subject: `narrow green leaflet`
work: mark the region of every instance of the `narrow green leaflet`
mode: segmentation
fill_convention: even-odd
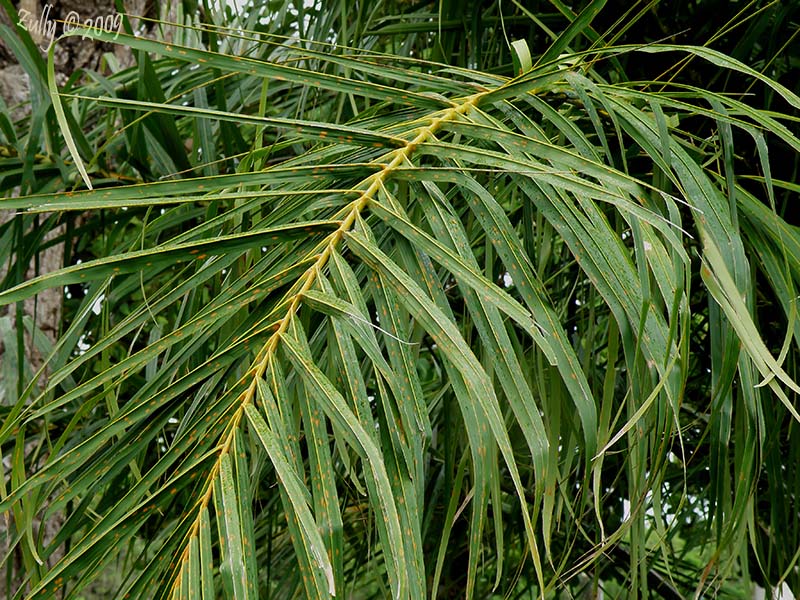
[[[701,272],[704,281],[725,313],[731,325],[736,331],[748,354],[761,374],[792,416],[800,423],[800,415],[779,385],[779,381],[796,393],[800,395],[800,387],[784,370],[771,354],[760,336],[717,247],[711,239],[706,237],[704,241],[704,266]]]
[[[242,495],[235,485],[236,475],[234,471],[230,455],[226,453],[220,457],[220,470],[218,478],[215,484],[215,501],[217,521],[220,526],[221,535],[222,561],[221,571],[228,582],[227,589],[232,589],[232,598],[236,600],[245,600],[256,597],[254,591],[256,582],[252,581],[246,568],[246,553],[245,540],[242,534],[242,520],[244,516],[240,511],[240,502]],[[248,540],[248,544],[253,542]]]
[[[298,521],[303,538],[301,547],[307,548],[310,553],[310,562],[316,565],[327,582],[327,592],[333,596],[335,592],[333,569],[315,521],[307,502],[305,486],[285,456],[279,445],[278,440],[256,408],[251,404],[247,404],[244,409],[248,422],[269,456],[282,485],[285,490],[295,517]],[[263,390],[264,383],[259,381],[262,397],[266,394]]]
[[[368,482],[371,487],[371,497],[377,505],[377,511],[385,525],[387,538],[385,542],[390,550],[387,567],[395,598],[403,598],[407,592],[407,573],[404,566],[403,536],[391,487],[379,450],[370,436],[362,427],[342,397],[323,373],[311,362],[298,343],[285,336],[281,341],[295,368],[301,373],[308,388],[321,404],[328,418],[337,421],[341,430],[347,435],[349,444],[361,453],[370,476]]]
[[[339,222],[331,221],[305,223],[225,236],[218,236],[212,239],[195,241],[172,246],[170,245],[110,256],[48,273],[0,293],[0,306],[21,300],[51,287],[61,286],[144,270],[154,270],[178,263],[190,261],[204,261],[209,258],[225,254],[245,251],[265,244],[272,245],[297,237],[307,237],[314,234],[335,230]]]

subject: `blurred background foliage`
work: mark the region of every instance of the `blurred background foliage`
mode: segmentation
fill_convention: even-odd
[[[800,447],[794,387],[782,380],[788,401],[759,383],[759,356],[722,302],[737,288],[765,348],[797,382],[798,105],[794,97],[740,69],[687,52],[635,52],[623,45],[681,44],[718,50],[797,94],[800,77],[800,2],[517,2],[513,1],[255,2],[237,7],[206,2],[146,3],[118,39],[98,33],[99,67],[56,76],[28,33],[15,26],[17,4],[0,0],[8,19],[0,25],[3,43],[28,75],[29,99],[21,106],[0,104],[0,189],[7,211],[0,227],[2,360],[0,525],[5,539],[3,591],[10,597],[124,597],[195,597],[195,584],[210,596],[291,598],[328,591],[308,538],[284,518],[299,503],[310,509],[325,544],[339,597],[384,598],[410,572],[404,596],[473,597],[750,597],[754,584],[800,590]],[[536,313],[510,258],[520,247],[546,294],[546,312],[556,318],[591,394],[592,408],[583,415],[574,390],[533,333],[516,324],[504,328],[524,379],[523,405],[535,406],[547,434],[545,458],[535,457],[536,430],[513,410],[500,350],[486,339],[473,291],[512,311],[495,291]],[[345,216],[354,189],[365,195],[373,161],[383,161],[393,144],[412,144],[423,122],[425,151],[406,158],[419,170],[384,181],[372,209],[354,219],[365,240],[337,239],[312,288],[365,311],[394,382],[361,340],[351,352],[335,339],[362,340],[335,320],[343,305],[298,293],[297,285]],[[438,337],[451,330],[412,309],[416,290],[384,297],[379,290],[396,268],[409,275],[473,351],[496,393],[516,467],[496,447],[469,429],[490,418],[463,406],[472,384]],[[350,403],[355,380],[368,388],[366,412],[391,481],[391,499],[415,535],[387,532],[364,454],[350,438],[364,441],[317,402],[309,360]],[[570,187],[547,189],[559,201],[593,206],[564,217],[514,173],[533,159],[517,133],[584,157],[547,154],[555,178],[570,172],[610,193],[637,182],[644,207],[674,224],[680,245],[615,195],[616,205]],[[598,282],[586,256],[632,278],[630,298],[650,298],[671,342],[657,351],[676,365],[670,376],[653,376],[642,323],[621,319],[611,299],[615,277]],[[542,82],[514,88],[463,129],[426,122],[477,91],[506,89],[520,68]],[[489,191],[519,238],[505,243],[480,217],[463,185],[422,173],[458,171],[467,163],[469,176]],[[694,176],[711,206],[724,206],[722,234],[705,233],[685,183]],[[41,323],[22,302],[48,287],[65,291],[59,323]],[[421,231],[454,253],[467,242],[466,262],[484,277],[477,283],[438,257]],[[287,487],[260,424],[286,444],[284,457],[308,492]],[[233,498],[245,541],[238,556],[223,513]],[[63,247],[62,271],[44,272],[36,258],[50,247]],[[397,546],[417,544],[421,564],[393,565]],[[270,391],[241,391],[258,379],[268,383],[288,434],[269,413]],[[298,350],[273,350],[271,332],[277,321]],[[647,118],[670,137],[665,150],[642,133]],[[216,244],[209,263],[196,264],[194,244]],[[538,546],[527,540],[520,495],[531,514]],[[700,167],[689,175],[669,168],[680,154]],[[598,245],[567,232],[584,218]],[[260,408],[263,420],[237,408],[242,393]],[[418,229],[401,231],[383,221],[402,214]],[[657,242],[666,266],[640,259]],[[463,224],[463,240],[447,237],[450,216]],[[251,366],[273,351],[276,359],[255,377]],[[404,404],[403,378],[424,408]],[[718,258],[702,242],[731,239]],[[597,454],[628,422],[631,426],[597,461]],[[524,40],[531,57],[514,53],[513,40]],[[56,84],[65,113],[60,119],[53,105]],[[131,48],[125,59],[106,50],[114,45]],[[416,418],[428,423],[415,433],[403,427]],[[715,276],[726,265],[735,288]],[[205,518],[220,534],[203,538]],[[110,11],[133,12],[120,0]],[[526,492],[514,489],[515,468]],[[88,178],[96,191],[79,195]],[[597,429],[584,429],[593,411]]]

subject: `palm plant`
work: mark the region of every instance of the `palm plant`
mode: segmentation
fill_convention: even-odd
[[[0,305],[16,305],[16,331],[6,317],[0,437],[4,458],[0,505],[10,546],[21,556],[25,581],[14,597],[77,597],[97,577],[113,581],[117,598],[462,597],[544,597],[602,590],[611,597],[708,595],[739,598],[756,582],[800,589],[797,450],[798,330],[795,283],[800,277],[800,234],[789,211],[798,186],[770,174],[775,147],[797,165],[796,94],[761,72],[706,46],[616,44],[631,18],[600,34],[590,26],[603,2],[594,1],[576,15],[557,2],[558,16],[477,3],[465,38],[455,4],[330,7],[299,2],[252,7],[238,15],[206,2],[199,13],[184,3],[167,41],[97,30],[78,33],[132,48],[137,67],[56,85],[52,49],[46,65],[23,32],[3,29],[32,76],[33,110],[23,122],[0,122],[9,149],[2,206],[19,212],[0,231],[0,257],[11,266],[0,293]],[[629,82],[624,61],[640,55],[704,63],[768,91],[783,109],[762,109],[738,95],[703,89],[668,75]],[[50,345],[21,312],[21,301],[51,287],[69,289],[62,332]],[[22,275],[47,230],[63,223],[68,251],[64,269],[24,281]],[[20,360],[26,327],[47,360],[35,373]],[[533,33],[552,37],[545,50],[532,56]],[[52,540],[38,524],[64,515]]]

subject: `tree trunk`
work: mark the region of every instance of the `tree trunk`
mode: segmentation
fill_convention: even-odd
[[[112,44],[100,43],[74,36],[58,42],[54,54],[57,81],[62,84],[78,69],[107,71],[103,64],[103,54],[112,51],[122,67],[132,65],[133,58],[129,48]],[[55,24],[56,20],[65,18],[72,11],[83,21],[116,14],[114,0],[67,0],[45,3],[34,0],[24,0],[13,3],[19,15],[28,14],[31,22],[38,23],[43,16],[56,25],[56,36],[63,32],[63,23]],[[0,38],[0,96],[11,109],[11,118],[15,123],[31,112],[28,76],[6,43]],[[24,315],[33,318],[36,329],[42,332],[52,344],[59,333],[64,290],[53,287],[24,302]],[[64,245],[59,243],[38,253],[38,274],[44,274],[62,268],[64,259]],[[15,548],[9,562],[3,570],[11,568],[11,594],[18,589],[25,575],[19,548]],[[35,373],[42,365],[44,358],[32,342],[30,334],[25,333],[25,360],[29,373]],[[34,523],[34,538],[37,539],[37,529],[44,527],[44,544],[54,537],[64,521],[63,515],[56,514],[46,522]],[[10,523],[0,522],[0,561],[8,555],[14,529]],[[49,39],[34,27],[28,27],[31,36],[40,49],[48,47]],[[125,3],[129,14],[144,14],[146,0],[133,0]],[[14,326],[16,306],[0,309],[0,319],[6,319],[6,323]],[[0,338],[0,363],[12,353],[16,357],[17,347],[6,348]],[[45,242],[64,234],[64,225],[60,225],[45,235]],[[0,226],[15,217],[14,211],[0,210]],[[63,549],[58,549],[50,555],[47,562],[52,565],[63,556]],[[0,7],[0,21],[13,28],[12,18]],[[25,279],[36,277],[35,261],[27,266]],[[10,457],[3,456],[3,469],[6,474],[10,472]],[[3,398],[0,393],[0,404],[14,404],[16,396]],[[1,264],[0,269],[0,281],[8,273],[8,264]],[[0,586],[0,597],[6,590],[6,578],[3,574]],[[26,458],[36,449],[25,447]],[[46,383],[46,373],[39,380],[40,387]],[[4,382],[5,389],[16,387],[9,382]],[[16,197],[21,193],[18,187],[11,195]],[[138,19],[132,22],[135,29],[138,25]],[[46,214],[40,217],[40,222],[47,218]],[[46,52],[42,49],[42,55],[46,60]],[[40,463],[47,455],[40,455]]]

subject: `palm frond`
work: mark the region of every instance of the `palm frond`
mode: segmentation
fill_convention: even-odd
[[[21,393],[6,392],[0,436],[5,457],[0,510],[25,561],[30,597],[76,597],[99,574],[124,563],[115,598],[366,597],[488,597],[495,589],[511,595],[533,590],[544,598],[591,577],[646,596],[650,592],[737,594],[728,581],[748,579],[748,546],[769,574],[775,564],[795,587],[797,527],[765,541],[759,472],[797,482],[777,465],[774,430],[794,435],[798,327],[795,302],[800,232],[776,210],[776,188],[793,189],[769,174],[771,141],[798,151],[791,116],[757,108],[729,95],[662,80],[610,83],[600,68],[632,53],[674,53],[749,77],[798,109],[800,97],[759,72],[710,48],[659,44],[604,46],[589,25],[602,2],[591,3],[526,71],[512,78],[383,53],[377,44],[360,49],[332,46],[323,33],[287,39],[246,28],[234,33],[195,22],[170,42],[94,30],[90,36],[140,51],[146,86],[131,69],[68,93],[57,91],[50,53],[50,97],[69,153],[62,169],[80,172],[90,190],[40,189],[2,203],[18,213],[17,249],[33,238],[25,219],[42,212],[85,218],[93,258],[1,289],[0,305],[15,304],[48,288],[83,287],[86,293],[47,356],[48,379],[29,372]],[[68,515],[54,539],[45,541],[33,524],[54,514]],[[777,339],[764,331],[763,296],[786,328]],[[751,136],[758,160],[753,168],[740,158],[742,133]],[[111,177],[104,156],[114,152],[125,177]],[[0,256],[11,256],[12,229],[4,225]],[[581,35],[594,43],[588,49],[565,52]],[[66,554],[51,567],[45,560],[62,544]]]

